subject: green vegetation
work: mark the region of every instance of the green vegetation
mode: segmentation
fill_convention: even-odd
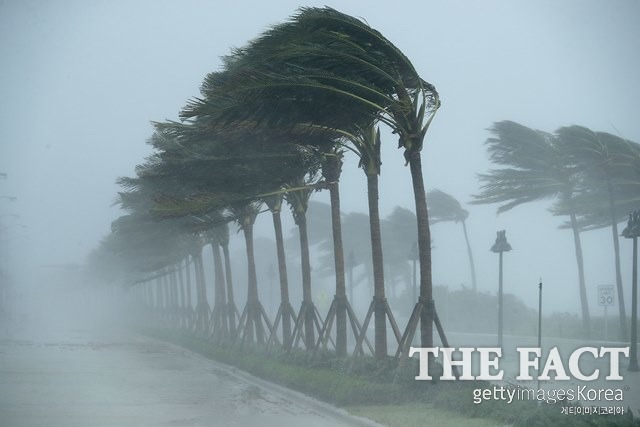
[[[559,425],[570,426],[640,426],[640,420],[634,420],[631,413],[620,415],[562,415],[561,410],[563,403],[550,404],[527,401],[515,401],[510,404],[494,400],[473,404],[473,389],[488,388],[490,383],[481,381],[463,382],[417,381],[413,378],[418,371],[417,360],[411,359],[399,366],[396,360],[392,358],[377,360],[372,357],[337,358],[334,353],[318,351],[314,354],[296,348],[288,352],[277,350],[268,353],[262,346],[246,345],[241,349],[236,345],[225,343],[216,344],[194,335],[154,328],[150,328],[143,331],[147,335],[183,346],[206,357],[238,368],[258,377],[290,388],[344,408],[356,415],[365,416],[386,425],[399,426],[424,425],[425,418],[434,425],[465,425],[482,426],[486,425],[541,426]]]

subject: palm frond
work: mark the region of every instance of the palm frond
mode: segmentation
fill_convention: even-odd
[[[434,224],[440,222],[452,221],[455,222],[465,221],[469,214],[469,212],[462,207],[458,200],[449,194],[437,189],[433,189],[427,193],[428,208],[429,214],[429,221]]]
[[[576,174],[576,169],[559,150],[553,135],[532,129],[511,121],[502,121],[494,124],[490,130],[494,135],[486,141],[487,148],[491,161],[504,168],[490,170],[487,174],[478,174],[481,184],[481,193],[472,196],[471,204],[505,203],[498,208],[498,214],[507,211],[523,203],[556,197],[567,198],[571,197],[579,182],[579,178]]]

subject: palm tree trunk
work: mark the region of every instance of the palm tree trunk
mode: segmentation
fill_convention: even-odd
[[[617,215],[615,203],[613,187],[610,178],[607,181],[607,187],[609,198],[609,203],[611,218],[611,226],[614,249],[616,276],[616,280],[618,299],[620,328],[619,333],[621,340],[626,340],[628,336],[626,316],[626,309],[624,301],[624,292],[622,278],[620,260],[619,235],[617,224]]]
[[[281,211],[278,209],[272,211],[272,216],[276,241],[279,275],[281,299],[281,307],[290,305],[289,297],[287,269],[281,219]],[[291,342],[291,315],[287,312],[282,314],[282,321],[283,343],[284,348],[289,349]]]
[[[202,320],[201,310],[203,303],[203,299],[200,281],[201,283],[200,276],[198,265],[198,258],[196,254],[192,255],[193,260],[193,264],[194,282],[196,294],[195,309],[195,325],[194,330],[200,333]]]
[[[503,340],[503,314],[504,310],[503,305],[503,253],[502,250],[499,254],[499,278],[498,301],[498,347],[502,348]]]
[[[302,214],[297,222],[299,232],[301,255],[302,281],[303,297],[303,304],[306,306],[304,324],[305,329],[306,349],[312,349],[315,343],[314,323],[314,312],[311,291],[311,271],[308,239],[306,217]]]
[[[420,152],[414,152],[409,155],[409,164],[411,173],[416,211],[418,234],[418,252],[420,263],[420,295],[419,299],[427,308],[421,312],[420,320],[421,328],[421,347],[433,347],[433,323],[434,319],[432,281],[431,266],[431,241],[428,217],[426,194],[423,179]]]
[[[248,331],[252,330],[251,323],[255,328],[257,343],[263,343],[264,341],[263,331],[259,324],[259,298],[257,286],[257,278],[253,240],[253,224],[245,224],[243,226],[243,231],[245,238],[246,249],[248,265],[248,281],[247,302],[249,310],[247,318],[248,326]]]
[[[162,307],[162,318],[166,321],[168,317],[169,307],[168,289],[167,284],[167,278],[163,268],[163,274],[164,274],[161,279],[161,285],[163,306]]]
[[[169,277],[169,274],[166,268],[164,270],[163,283],[163,287],[165,302],[165,320],[169,325],[171,322],[171,289]]]
[[[477,290],[477,286],[475,266],[472,251],[469,240],[466,224],[465,220],[461,220],[462,224],[467,250],[469,260],[472,283],[474,292],[478,291]]]
[[[193,306],[191,284],[191,270],[189,258],[189,255],[186,256],[185,263],[186,288],[187,308],[187,326],[189,330],[192,330],[194,325]]]
[[[155,302],[156,314],[157,312],[160,318],[162,307],[162,296],[161,291],[162,281],[160,276],[159,275],[156,279],[155,296],[156,304]]]
[[[329,184],[329,188],[331,211],[334,258],[334,262],[336,278],[336,298],[337,302],[336,307],[336,356],[342,357],[347,355],[347,328],[346,305],[345,266],[343,244],[342,239],[339,184],[337,179]]]
[[[354,300],[354,296],[353,292],[354,288],[353,273],[354,265],[353,255],[353,251],[351,251],[350,254],[350,258],[351,258],[349,266],[349,295],[351,303],[353,304]]]
[[[209,322],[209,304],[207,298],[206,283],[203,264],[202,253],[202,249],[200,249],[194,258],[196,274],[196,285],[199,290],[197,309],[199,321],[199,328],[200,332],[206,332]]]
[[[632,286],[632,302],[631,325],[630,353],[628,370],[632,372],[637,372],[639,369],[638,365],[637,344],[638,335],[637,334],[637,298],[638,298],[637,294],[638,262],[638,248],[637,237],[634,235],[633,240]]]
[[[222,246],[225,268],[225,274],[227,289],[227,309],[230,335],[235,338],[236,330],[236,307],[234,297],[232,274],[228,244],[228,242],[224,242]]]
[[[579,288],[582,314],[583,326],[587,339],[590,335],[590,318],[584,272],[584,266],[582,249],[581,244],[580,233],[575,213],[571,213],[570,216],[571,224],[574,238],[574,242],[579,279]]]
[[[144,286],[145,292],[145,301],[148,309],[152,309],[153,305],[153,295],[151,290],[152,285],[152,281],[147,281]]]
[[[148,287],[149,297],[149,306],[151,313],[155,313],[155,303],[153,289],[154,282],[153,281],[149,281],[147,287]]]
[[[374,281],[374,312],[375,318],[374,322],[375,346],[375,355],[377,359],[384,359],[387,355],[386,313],[384,304],[385,296],[385,288],[383,258],[382,244],[378,200],[379,200],[378,181],[378,177],[377,173],[367,173],[367,180],[368,201],[372,252],[372,258]]]
[[[203,332],[207,332],[207,329],[209,324],[210,306],[208,301],[206,279],[204,268],[204,264],[202,254],[202,248],[197,257],[198,275],[200,279],[200,285],[202,296],[202,306]]]
[[[187,325],[187,308],[186,295],[185,282],[182,269],[182,259],[176,265],[180,289],[180,293],[179,322],[181,327],[186,329]]]
[[[227,306],[224,276],[220,251],[220,246],[217,241],[212,241],[211,243],[214,265],[215,278],[214,285],[215,283],[214,311],[216,316],[215,320],[220,320],[221,331],[214,331],[220,333],[222,337],[228,337],[228,327],[226,313],[226,308]]]
[[[169,279],[171,302],[171,306],[170,310],[171,316],[171,320],[174,326],[177,326],[179,321],[178,314],[178,286],[175,271],[172,266],[168,267],[170,271],[169,275]]]

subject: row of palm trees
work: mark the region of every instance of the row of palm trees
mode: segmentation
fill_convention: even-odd
[[[380,221],[384,252],[385,286],[396,296],[396,284],[406,284],[411,282],[407,262],[417,258],[417,248],[415,224],[416,220],[415,214],[407,208],[396,206],[388,216]],[[360,265],[359,276],[363,276],[371,282],[373,269],[371,265],[370,234],[368,227],[369,219],[367,214],[360,212],[343,213],[342,226],[350,231],[343,239],[344,251],[347,255],[346,264],[349,272]],[[439,189],[433,189],[427,192],[430,225],[447,222],[453,222],[461,225],[469,263],[470,282],[473,286],[472,290],[477,290],[477,285],[474,259],[466,224],[469,213],[455,197]],[[321,274],[333,274],[333,255],[330,224],[323,221],[323,215],[330,210],[329,205],[315,201],[310,204],[309,214],[313,225],[310,235],[311,243],[318,245],[319,252],[317,270]],[[358,277],[356,283],[363,278]]]
[[[545,199],[554,200],[550,210],[553,215],[568,217],[568,221],[560,227],[572,229],[578,273],[578,286],[582,312],[583,328],[588,336],[590,328],[590,316],[586,288],[580,232],[606,227],[611,227],[614,252],[615,278],[617,288],[621,338],[626,339],[628,335],[620,259],[619,234],[618,224],[627,219],[629,213],[640,205],[640,145],[618,136],[603,132],[597,132],[581,126],[562,127],[552,133],[535,130],[511,121],[496,122],[489,130],[493,134],[486,142],[490,160],[497,167],[479,176],[482,185],[481,190],[471,201],[476,204],[499,203],[498,213],[505,212],[524,203]]]
[[[419,324],[421,347],[433,347],[433,325],[437,318],[432,294],[430,228],[420,155],[426,133],[441,103],[435,87],[421,78],[407,57],[382,34],[359,20],[330,8],[302,8],[286,22],[275,26],[244,47],[225,57],[223,70],[208,74],[201,86],[201,96],[192,100],[180,111],[181,122],[155,123],[155,132],[149,141],[155,153],[136,169],[136,177],[119,179],[123,188],[117,202],[129,213],[116,221],[97,256],[123,266],[119,271],[138,274],[141,281],[185,270],[194,272],[197,302],[194,315],[201,330],[213,323],[227,335],[265,343],[279,327],[286,348],[301,340],[309,350],[329,341],[334,324],[336,354],[346,355],[349,324],[358,350],[364,345],[369,322],[373,319],[376,357],[387,356],[387,321],[391,324],[400,354],[406,354]],[[484,184],[475,203],[502,203],[500,213],[528,201],[556,196],[553,214],[568,215],[574,236],[580,279],[580,291],[586,330],[589,324],[579,231],[610,224],[614,238],[621,319],[625,319],[617,242],[617,223],[636,200],[638,147],[624,139],[574,126],[560,129],[553,134],[533,130],[512,122],[499,122],[491,130],[495,136],[486,141],[492,161],[501,167],[479,177]],[[381,172],[381,126],[388,126],[397,137],[411,172],[414,193],[419,275],[419,294],[404,334],[400,333],[387,302],[378,198],[378,178]],[[367,178],[368,214],[373,276],[373,298],[362,325],[356,319],[347,296],[339,185],[343,156],[348,150],[356,155]],[[313,303],[307,213],[312,192],[329,190],[332,231],[333,266],[336,278],[335,293],[328,315],[324,320]],[[273,220],[282,300],[273,326],[259,300],[252,231],[258,213],[269,212]],[[281,213],[284,206],[289,205],[298,231],[300,245],[303,301],[296,314],[289,300],[287,271],[282,232]],[[228,223],[235,222],[244,235],[247,260],[247,301],[241,313],[235,306],[230,269],[221,266],[228,263]],[[207,307],[201,247],[211,243],[216,267],[214,309]],[[434,218],[461,222],[466,236],[466,211],[457,205],[453,216],[433,210]],[[467,236],[468,250],[474,288],[476,279]],[[435,191],[430,198],[443,197]]]
[[[276,323],[281,322],[285,346],[301,337],[307,348],[314,348],[317,338],[325,343],[335,316],[336,354],[346,355],[348,319],[359,348],[365,340],[369,319],[373,318],[376,358],[387,357],[387,320],[392,324],[400,353],[407,352],[419,322],[422,347],[432,347],[435,310],[432,297],[430,232],[420,153],[427,130],[441,102],[434,86],[422,79],[409,60],[394,44],[364,22],[327,7],[301,9],[285,23],[276,25],[243,48],[235,50],[225,58],[223,70],[209,74],[202,84],[200,97],[192,100],[180,111],[181,122],[156,123],[151,142],[156,152],[136,169],[136,178],[122,178],[119,202],[130,214],[115,222],[112,239],[127,241],[113,244],[139,272],[165,269],[186,253],[198,264],[198,241],[221,244],[213,231],[234,220],[245,236],[248,270],[247,303],[240,317],[237,335],[265,342],[263,321],[269,323],[258,298],[252,225],[264,206],[272,214],[278,254],[282,303]],[[420,271],[420,292],[406,333],[402,337],[386,301],[378,199],[378,179],[381,163],[379,125],[387,126],[396,134],[411,172],[416,210],[416,226]],[[356,153],[367,179],[367,186],[374,286],[373,299],[363,325],[355,319],[346,292],[340,209],[339,182],[344,151]],[[312,300],[306,212],[312,192],[327,189],[330,194],[336,290],[329,317],[324,324]],[[300,237],[303,301],[297,317],[289,305],[280,215],[284,200],[290,206]],[[196,312],[206,313],[204,304]],[[128,228],[123,223],[140,224]]]

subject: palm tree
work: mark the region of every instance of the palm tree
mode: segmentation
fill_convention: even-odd
[[[349,143],[347,147],[359,157],[359,165],[363,170],[367,178],[367,186],[374,286],[374,296],[364,321],[363,328],[357,335],[355,352],[360,353],[371,315],[375,314],[375,355],[379,360],[387,356],[386,318],[390,320],[396,339],[400,341],[400,334],[385,296],[385,281],[381,231],[378,202],[379,195],[378,186],[378,178],[380,173],[381,159],[380,154],[381,142],[379,129],[371,125],[364,129],[355,128],[353,133],[343,130],[339,132]],[[346,315],[348,311],[354,323],[352,311],[346,298],[344,263],[340,222],[339,195],[337,185],[341,168],[341,154],[335,155],[335,145],[333,153],[324,154],[327,161],[323,162],[323,174],[327,180],[331,199],[335,267],[336,275],[336,306],[332,305],[330,315],[335,311],[338,317],[337,340],[337,352],[342,356],[346,350]],[[326,321],[332,321],[329,315]]]
[[[195,324],[195,332],[203,334],[207,334],[209,326],[209,317],[211,310],[208,302],[202,255],[203,242],[200,241],[193,249],[191,255],[194,260],[194,266],[196,290],[197,301],[196,305]]]
[[[210,244],[213,258],[214,274],[214,307],[211,314],[211,328],[212,337],[216,338],[225,339],[229,337],[227,303],[225,281],[218,232],[215,227],[205,234]]]
[[[633,239],[633,245],[632,278],[632,305],[631,330],[629,365],[628,370],[634,372],[639,371],[637,351],[637,302],[638,250],[637,238],[640,236],[640,210],[634,210],[629,216],[628,223],[622,233],[623,237]]]
[[[629,152],[634,150],[634,146],[622,138],[603,132],[596,132],[581,126],[571,126],[558,129],[556,133],[559,146],[581,171],[586,182],[587,189],[576,204],[579,210],[585,212],[581,216],[583,226],[592,229],[607,225],[611,227],[614,250],[614,258],[620,320],[620,334],[622,338],[628,336],[620,260],[618,223],[623,221],[629,208],[621,209],[619,199],[624,200],[624,183],[628,182]],[[599,215],[601,208],[605,215]]]
[[[346,264],[350,270],[349,274],[350,278],[349,282],[350,301],[354,301],[353,291],[355,283],[362,282],[361,277],[356,277],[355,282],[353,279],[353,270],[359,266],[363,265],[364,274],[368,280],[371,290],[373,290],[373,285],[371,259],[371,239],[369,221],[368,215],[360,212],[352,212],[342,215],[342,226],[349,232],[344,235],[343,244],[343,252],[348,254],[346,260]],[[319,242],[319,248],[324,254],[319,257],[319,262],[318,271],[322,273],[330,271],[334,262],[331,253],[332,246],[326,239]],[[323,204],[311,201],[309,212],[323,210]]]
[[[284,134],[280,131],[271,131],[263,133],[263,139],[269,140],[275,151],[279,152],[275,145],[285,148],[289,145],[298,146],[297,151],[301,153],[299,163],[291,162],[286,165],[277,163],[277,157],[272,160],[264,159],[264,163],[271,165],[273,171],[288,169],[292,171],[297,168],[302,171],[317,166],[321,167],[326,186],[329,190],[331,199],[332,225],[336,279],[336,290],[335,297],[328,316],[336,316],[336,350],[339,355],[346,354],[347,313],[353,318],[353,312],[347,299],[344,282],[344,261],[340,221],[339,189],[338,185],[341,168],[341,161],[342,151],[335,132],[327,130],[310,135],[289,130]],[[191,137],[200,137],[212,133],[211,129],[197,121],[194,124],[195,130],[190,130]],[[328,328],[321,333],[326,335],[321,340],[325,343],[332,329]],[[277,195],[280,190],[267,193],[267,198]],[[181,129],[177,124],[168,124],[168,128]],[[288,320],[284,320],[283,328],[287,329]],[[284,303],[282,310],[286,310],[287,303]],[[358,324],[357,320],[351,319],[352,323]],[[221,131],[218,129],[213,133]],[[313,159],[321,159],[317,165],[318,160]],[[285,145],[282,141],[287,141]]]
[[[253,256],[253,223],[256,214],[251,207],[258,200],[266,200],[278,196],[284,183],[306,169],[305,156],[294,144],[280,142],[274,144],[272,135],[255,135],[245,132],[222,132],[203,129],[199,121],[188,125],[182,125],[173,123],[157,124],[158,131],[154,146],[162,150],[162,157],[170,174],[177,166],[181,167],[179,181],[194,193],[182,195],[168,203],[166,198],[158,209],[161,215],[205,215],[213,210],[229,207],[244,233],[247,246],[249,277],[248,301],[241,319],[242,337],[252,339],[254,332],[259,342],[265,342],[262,318],[268,326],[271,337],[275,337],[269,321],[258,299]],[[278,228],[279,204],[271,204],[274,217],[274,227]],[[288,291],[282,286],[281,291],[284,307],[288,305]],[[287,327],[290,321],[287,317],[283,322],[285,342],[288,346]],[[229,312],[231,328],[233,331],[235,319],[235,307]],[[232,302],[232,294],[228,285],[228,294]],[[286,269],[280,280],[286,280]],[[226,260],[228,254],[222,242]],[[226,276],[230,278],[230,268]]]
[[[138,211],[121,217],[112,223],[112,232],[101,244],[119,260],[119,270],[123,276],[121,280],[129,283],[138,284],[157,278],[156,298],[156,306],[161,317],[175,324],[178,320],[177,283],[174,277],[176,264],[190,249],[194,243],[194,239],[184,232],[183,224],[175,221],[169,223],[161,224],[153,219],[145,212]],[[208,314],[205,295],[200,294],[199,305],[201,324],[200,331],[204,331],[204,319]],[[130,195],[121,194],[121,198],[127,201],[126,205],[130,208],[134,205],[142,206],[143,202],[129,205],[134,198]]]
[[[166,163],[160,155],[156,154],[149,157],[145,163],[136,167],[137,178],[120,177],[117,181],[126,191],[120,192],[118,201],[123,209],[135,212],[146,221],[154,227],[166,226],[150,216],[153,204],[152,199],[159,193],[180,193],[183,189],[183,185],[173,180],[174,166]],[[205,280],[202,257],[202,248],[204,244],[201,237],[201,232],[211,227],[211,225],[194,224],[194,219],[188,217],[187,219],[173,220],[174,226],[179,228],[184,232],[193,234],[195,238],[188,251],[193,261],[197,301],[194,316],[195,328],[198,333],[206,334],[209,329],[210,308],[207,300]],[[172,289],[171,282],[163,281],[160,287],[166,295],[167,305],[171,295],[167,288]],[[144,242],[145,236],[138,237]],[[119,223],[114,226],[123,227]]]
[[[305,124],[310,134],[326,128],[351,131],[355,126],[366,130],[373,121],[383,122],[399,135],[399,144],[410,167],[417,213],[421,295],[412,315],[413,329],[420,318],[422,346],[432,347],[433,308],[429,225],[420,154],[426,132],[440,104],[439,97],[434,87],[422,79],[406,56],[384,36],[361,21],[330,8],[304,8],[287,23],[274,27],[244,49],[236,51],[232,57],[227,58],[225,72],[209,74],[203,85],[203,98],[192,101],[181,113],[182,118],[206,120],[213,127],[225,124],[247,123],[269,127],[290,127]],[[402,346],[407,351],[409,340]]]
[[[349,138],[360,158],[360,166],[364,171],[367,178],[367,185],[370,233],[371,239],[374,292],[373,300],[363,322],[363,329],[357,342],[355,352],[360,352],[364,337],[372,312],[375,316],[374,320],[375,342],[375,357],[381,360],[387,356],[387,340],[386,319],[389,318],[398,342],[400,341],[400,335],[385,295],[384,261],[383,257],[382,240],[379,211],[379,203],[378,178],[380,173],[381,161],[380,152],[381,144],[380,131],[372,125],[368,128]]]
[[[503,203],[498,209],[498,213],[503,213],[523,203],[544,199],[558,198],[569,208],[568,213],[572,227],[578,272],[578,281],[584,331],[588,337],[590,329],[590,319],[584,274],[584,265],[578,220],[573,203],[575,195],[581,187],[574,167],[560,149],[554,136],[544,132],[531,129],[511,121],[495,122],[490,130],[495,136],[489,138],[486,142],[491,161],[502,168],[478,175],[482,184],[480,193],[473,196],[473,204]]]
[[[255,333],[256,341],[261,344],[265,343],[265,333],[263,319],[268,329],[268,333],[272,333],[272,327],[267,315],[259,299],[258,292],[257,276],[255,264],[255,255],[253,247],[253,227],[260,208],[260,204],[255,202],[244,202],[232,206],[231,209],[237,219],[237,222],[244,235],[247,258],[248,277],[247,302],[239,323],[239,334],[243,341],[247,339],[252,342]]]
[[[192,304],[191,278],[190,271],[190,266],[189,255],[185,254],[180,267],[180,273],[179,277],[181,281],[181,284],[184,283],[184,294],[182,314],[183,324],[183,328],[190,331],[194,326],[194,310]]]
[[[224,260],[227,302],[227,313],[230,337],[235,339],[236,335],[236,322],[240,319],[240,314],[235,303],[231,264],[229,249],[229,234],[228,223],[217,225],[218,233],[218,244],[222,247]]]
[[[435,189],[427,193],[427,198],[429,202],[429,206],[430,220],[431,224],[435,224],[439,222],[450,222],[461,223],[467,248],[473,290],[477,292],[477,285],[474,261],[472,251],[469,240],[466,224],[466,220],[470,212],[462,208],[461,204],[452,196],[437,189]]]
[[[345,272],[345,262],[343,246],[340,200],[339,183],[342,167],[343,151],[334,145],[322,156],[321,172],[329,192],[330,199],[334,267],[336,283],[335,290],[335,295],[323,324],[323,329],[318,340],[322,341],[330,332],[330,326],[333,321],[333,315],[336,319],[336,356],[343,357],[347,355],[347,313],[351,317],[353,325],[354,315],[346,295]],[[354,331],[355,336],[359,332]]]
[[[175,264],[190,253],[194,261],[194,270],[196,282],[197,298],[196,310],[194,314],[195,321],[198,332],[205,333],[209,325],[209,307],[206,298],[206,290],[202,268],[201,257],[202,242],[199,237],[200,229],[194,226],[192,218],[183,219],[160,222],[150,215],[153,195],[158,191],[163,190],[169,192],[179,191],[181,186],[177,185],[161,173],[156,173],[162,160],[156,155],[149,157],[146,163],[136,168],[137,178],[119,178],[117,182],[126,190],[119,193],[118,202],[122,208],[133,213],[129,216],[120,218],[113,224],[112,228],[121,232],[127,230],[126,234],[138,242],[128,242],[128,251],[134,250],[157,235],[164,236],[171,230],[181,236],[186,243],[178,247],[182,247],[180,254],[154,269],[164,269],[171,264]],[[163,293],[167,307],[171,306],[166,315],[171,319],[177,322],[177,284],[173,272],[174,268],[169,268],[169,273],[160,274],[158,284],[158,302]],[[166,249],[166,243],[152,240],[154,247],[147,251],[156,258],[166,253],[174,253]],[[130,255],[132,260],[140,259],[142,254],[139,250]],[[163,277],[167,274],[171,275],[169,279]]]
[[[279,189],[288,178],[310,166],[307,161],[308,155],[300,155],[300,149],[289,149],[290,143],[275,142],[275,135],[264,133],[260,137],[237,131],[227,135],[224,131],[208,129],[197,121],[190,125],[182,125],[171,123],[157,125],[163,136],[154,145],[163,149],[167,160],[173,162],[182,155],[186,146],[192,159],[187,159],[190,167],[188,172],[190,176],[195,176],[194,167],[201,169],[203,164],[210,167],[198,175],[200,188],[205,188],[198,197],[191,196],[188,202],[180,201],[177,207],[181,215],[204,212],[224,203],[234,203],[234,197],[241,199],[255,198],[268,199],[283,191]],[[212,190],[220,186],[220,181],[224,181],[225,192],[233,191],[236,195],[216,193],[210,194]],[[208,142],[208,147],[198,147],[197,144],[213,140],[218,142],[212,144]],[[286,141],[294,140],[295,134],[286,134]],[[313,147],[321,144],[313,140]],[[287,319],[282,323],[286,329]],[[215,169],[211,170],[211,165],[216,165]],[[240,170],[243,176],[237,176]],[[309,336],[313,342],[313,333]],[[274,218],[277,224],[277,213]],[[177,214],[174,208],[173,214]]]
[[[272,214],[276,244],[276,249],[278,261],[278,266],[280,285],[281,301],[274,323],[274,333],[278,326],[280,321],[282,321],[282,325],[283,345],[285,349],[289,349],[292,343],[291,328],[291,321],[296,319],[295,313],[290,303],[286,260],[284,246],[284,241],[282,229],[281,212],[283,198],[283,194],[277,194],[265,198],[264,200]],[[269,343],[273,340],[270,336]]]
[[[311,271],[306,213],[310,196],[313,191],[311,185],[314,181],[315,176],[311,175],[306,181],[301,179],[293,184],[293,187],[301,188],[295,191],[289,191],[285,193],[285,199],[289,203],[295,223],[298,228],[300,245],[303,299],[294,330],[294,344],[301,335],[308,350],[315,348],[315,328],[319,333],[323,330],[317,315],[317,310],[312,300],[311,285]]]
[[[416,217],[414,212],[406,208],[396,206],[391,213],[383,220],[382,225],[383,244],[386,264],[389,268],[390,272],[390,279],[395,280],[399,275],[405,283],[410,283],[411,278],[410,269],[408,269],[407,261],[411,261],[415,264],[417,261],[417,244],[415,240],[416,234]],[[413,300],[417,299],[417,279],[415,286],[410,294]],[[413,256],[414,246],[415,248],[415,262]]]

